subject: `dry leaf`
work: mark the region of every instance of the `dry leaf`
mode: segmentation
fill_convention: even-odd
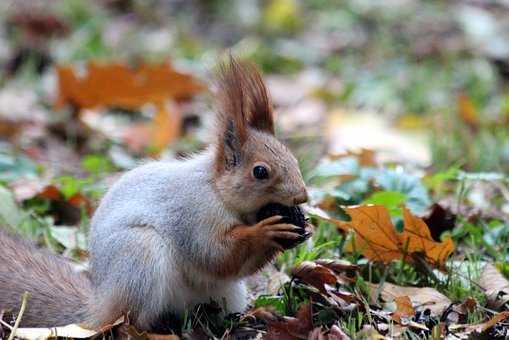
[[[500,309],[505,303],[509,302],[509,282],[497,269],[493,264],[487,264],[484,269],[480,277],[479,284],[486,292],[487,297],[488,301],[487,307],[494,309]]]
[[[409,318],[414,316],[415,315],[415,311],[412,305],[412,302],[408,296],[398,296],[394,298],[394,301],[396,305],[396,311],[392,314],[392,318],[398,323],[402,323],[402,318]]]
[[[447,259],[454,249],[453,239],[448,238],[441,242],[435,242],[432,238],[429,230],[425,223],[419,218],[414,216],[407,208],[403,208],[404,228],[403,233],[398,233],[392,223],[387,209],[379,205],[367,205],[363,206],[346,207],[345,211],[350,215],[351,221],[330,220],[344,231],[355,230],[355,236],[345,249],[349,251],[360,251],[367,259],[388,263],[393,260],[402,259],[409,262],[414,262],[413,255],[421,256],[429,263],[439,268],[443,269]]]
[[[504,321],[509,318],[509,311],[505,311],[497,314],[489,320],[485,322],[473,325],[464,324],[458,325],[453,325],[449,326],[450,330],[465,329],[467,330],[467,333],[475,332],[478,333],[482,333],[488,330],[494,326],[498,323]]]
[[[325,287],[325,284],[333,285],[337,282],[337,278],[333,271],[326,267],[310,261],[303,261],[299,266],[295,267],[292,271],[292,275],[297,278],[306,283],[318,289],[324,294],[328,293]]]
[[[381,297],[384,302],[392,302],[398,297],[405,296],[409,297],[412,302],[412,305],[415,306],[415,310],[419,311],[429,309],[434,316],[441,316],[444,311],[452,302],[449,298],[444,295],[433,288],[427,287],[405,287],[396,285],[389,283],[384,283],[381,292]],[[372,295],[379,289],[379,284],[369,284]]]
[[[281,339],[285,340],[302,339],[307,339],[309,333],[313,330],[312,317],[312,307],[310,303],[301,305],[295,317],[281,316],[266,308],[261,307],[249,312],[250,315],[265,321],[267,324],[267,333],[263,338],[269,340]]]
[[[171,98],[178,100],[187,99],[203,90],[203,86],[190,76],[176,71],[167,63],[155,65],[142,64],[136,70],[122,63],[100,64],[92,62],[88,64],[86,75],[82,77],[76,73],[73,68],[66,66],[57,66],[57,71],[59,87],[59,96],[56,103],[57,107],[67,104],[71,104],[81,108],[94,108],[107,106],[112,107],[119,107],[127,109],[138,109],[147,103],[159,104]]]
[[[125,129],[122,134],[122,138],[132,151],[139,152],[148,147],[156,154],[162,150],[179,136],[182,124],[181,113],[176,105],[169,105],[167,103],[162,107],[158,107],[153,119],[150,123],[142,123],[136,124]]]
[[[114,327],[123,323],[125,317],[121,317],[111,325],[104,326],[99,330],[92,330],[83,328],[76,324],[73,324],[61,327],[45,328],[18,328],[16,331],[16,337],[18,338],[31,340],[32,339],[52,339],[57,337],[66,338],[71,338],[80,339],[91,338],[99,334],[106,333]]]
[[[349,150],[346,152],[333,154],[329,156],[331,160],[335,160],[347,157],[353,157],[357,159],[360,166],[365,167],[374,167],[377,165],[376,156],[376,152],[371,149],[361,148],[360,151],[355,151]]]
[[[151,123],[136,125],[131,129],[124,136],[128,144],[136,151],[149,145],[154,153],[158,153],[179,135],[181,127],[181,114],[175,105],[168,109],[168,102],[187,99],[202,91],[204,87],[191,76],[177,72],[167,63],[156,65],[141,65],[136,70],[120,63],[106,64],[89,63],[86,76],[79,76],[71,67],[61,66],[57,68],[59,88],[59,96],[56,102],[57,108],[67,104],[73,105],[79,109],[90,109],[102,107],[115,107],[134,110],[138,110],[148,103],[155,105],[156,112]]]

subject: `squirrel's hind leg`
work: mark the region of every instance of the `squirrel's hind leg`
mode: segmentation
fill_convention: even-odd
[[[171,260],[171,251],[158,234],[149,226],[142,226],[123,229],[122,231],[112,234],[105,239],[93,240],[91,246],[95,247],[94,256],[91,260],[94,275],[92,279],[95,292],[90,302],[91,313],[94,317],[93,324],[100,326],[113,322],[123,314],[127,313],[131,323],[141,330],[149,330],[156,323],[167,308],[170,301],[174,302],[175,267]]]

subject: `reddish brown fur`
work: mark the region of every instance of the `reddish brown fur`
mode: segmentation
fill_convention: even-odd
[[[0,310],[8,311],[17,314],[21,304],[21,297],[24,292],[29,292],[27,308],[20,324],[25,327],[53,327],[82,322],[86,319],[86,306],[90,292],[90,281],[85,274],[76,272],[68,261],[17,237],[9,234],[0,228]]]
[[[226,161],[225,138],[230,137],[227,135],[234,135],[237,146],[241,148],[247,140],[249,134],[248,129],[250,127],[267,133],[274,134],[273,112],[270,98],[268,92],[261,76],[257,69],[253,64],[246,62],[238,62],[231,56],[228,63],[224,63],[219,67],[218,78],[217,100],[218,122],[218,133],[219,139],[217,147],[217,168],[218,172],[222,172]]]
[[[276,256],[279,250],[274,247],[272,240],[267,238],[265,233],[261,233],[257,226],[239,225],[228,231],[226,235],[218,235],[218,241],[228,253],[223,256],[224,260],[217,264],[208,267],[211,272],[216,275],[224,278],[238,276],[241,271],[247,271],[248,275],[254,273],[262,268]],[[245,268],[246,263],[251,259],[249,268]]]

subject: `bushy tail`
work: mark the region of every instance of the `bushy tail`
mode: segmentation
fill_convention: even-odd
[[[44,249],[39,249],[34,245],[13,235],[9,234],[0,227],[0,310],[17,314],[21,305],[22,295],[25,291],[29,293],[26,309],[22,317],[21,326],[26,327],[52,327],[61,326],[73,323],[83,323],[86,318],[86,307],[91,291],[90,281],[86,274],[77,272],[69,261],[62,257],[57,256]]]

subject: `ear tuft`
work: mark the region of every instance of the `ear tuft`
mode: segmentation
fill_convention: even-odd
[[[239,164],[241,157],[241,150],[248,137],[248,127],[269,133],[274,134],[273,114],[271,102],[266,87],[260,74],[255,66],[248,62],[238,62],[230,55],[229,61],[220,64],[218,68],[216,97],[217,101],[218,133],[219,137],[218,146],[218,163],[219,169],[230,168]]]
[[[264,82],[260,73],[255,65],[246,61],[238,61],[230,55],[229,61],[224,63],[219,66],[218,79],[218,90],[219,110],[218,114],[224,118],[233,119],[236,123],[236,127],[243,128],[242,134],[248,134],[245,129],[246,124],[255,129],[274,134],[273,112],[271,100]]]

